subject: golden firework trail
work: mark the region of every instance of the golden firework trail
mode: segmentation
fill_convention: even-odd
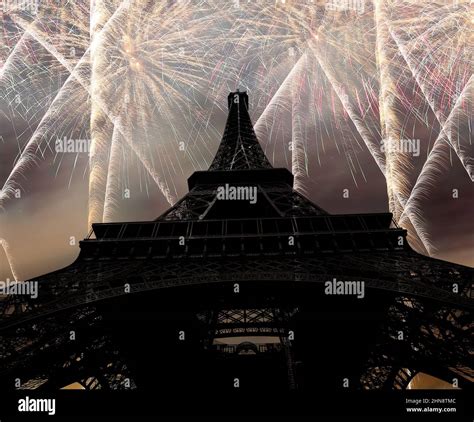
[[[11,251],[10,247],[8,243],[4,238],[0,238],[0,245],[2,248],[5,254],[9,267],[9,269],[13,277],[15,282],[18,282],[20,279],[18,273],[14,264],[14,258],[11,252]]]
[[[402,205],[398,199],[397,194],[404,198],[408,196],[409,191],[405,182],[407,173],[410,168],[410,163],[406,154],[391,146],[397,144],[402,137],[401,123],[399,116],[399,108],[396,83],[392,75],[393,69],[391,65],[395,59],[397,52],[390,37],[387,7],[386,0],[374,0],[374,12],[376,27],[376,56],[380,79],[380,90],[379,94],[380,114],[382,133],[382,141],[385,147],[386,165],[385,176],[387,180],[389,207],[393,213],[395,220],[399,220],[402,210]]]
[[[293,80],[291,96],[292,102],[292,108],[291,112],[292,118],[292,140],[291,144],[292,150],[292,172],[294,176],[294,186],[296,190],[304,191],[304,186],[301,182],[302,177],[308,174],[306,139],[304,132],[304,122],[306,115],[305,111],[303,109],[303,95],[304,91],[301,88],[301,83],[304,83],[304,73],[301,71],[307,67],[307,56],[306,54],[302,56],[302,58],[300,69],[296,76]]]
[[[468,101],[469,105],[468,109],[472,110],[474,81],[472,74],[470,79],[458,99],[440,132],[420,173],[408,199],[400,219],[402,225],[408,217],[412,221],[416,221],[418,225],[423,227],[425,223],[422,210],[423,200],[429,199],[429,195],[436,183],[438,178],[442,175],[445,169],[449,167],[450,161],[450,154],[452,147],[447,134],[449,134],[458,127],[459,121],[465,113],[463,109],[463,103]],[[428,233],[425,233],[426,245],[432,245],[428,238]],[[428,251],[430,254],[434,252],[434,248],[430,247]]]
[[[419,63],[421,60],[417,63],[413,58],[413,52],[408,50],[401,40],[401,37],[394,32],[391,32],[393,38],[396,42],[398,47],[418,84],[441,127],[443,129],[446,123],[446,111],[440,108],[436,102],[434,87],[430,84],[427,78],[423,78],[420,71],[422,67]],[[474,164],[472,159],[469,155],[470,153],[471,143],[464,145],[460,142],[460,138],[453,140],[451,131],[447,131],[446,135],[449,142],[461,161],[470,178],[474,181]],[[421,42],[417,37],[414,42]]]

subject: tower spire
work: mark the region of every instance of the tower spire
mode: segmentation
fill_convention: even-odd
[[[231,92],[228,97],[228,108],[229,112],[225,129],[219,148],[209,170],[238,170],[267,169],[272,167],[261,147],[256,136],[248,111],[248,93],[237,90],[236,92]]]

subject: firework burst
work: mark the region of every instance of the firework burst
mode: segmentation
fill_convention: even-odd
[[[386,179],[389,206],[396,222],[408,225],[410,239],[430,253],[435,250],[421,213],[421,201],[434,188],[436,179],[457,156],[471,179],[474,175],[470,117],[472,110],[472,59],[469,48],[470,2],[391,1],[387,0],[348,2],[236,2],[224,10],[218,2],[206,1],[97,0],[89,1],[42,2],[36,14],[18,8],[3,15],[0,79],[1,115],[13,125],[20,117],[30,129],[17,135],[18,151],[0,194],[0,207],[6,210],[17,189],[22,189],[31,169],[50,156],[57,173],[60,167],[70,169],[69,185],[75,175],[87,175],[89,186],[89,223],[114,220],[124,192],[137,178],[141,189],[147,192],[153,183],[167,202],[174,203],[180,193],[175,181],[191,169],[202,169],[211,161],[214,147],[211,141],[219,136],[213,122],[227,91],[241,86],[251,91],[255,129],[271,160],[283,159],[293,171],[297,190],[307,191],[318,168],[331,148],[340,154],[355,186],[368,182],[360,157],[368,152]],[[423,144],[427,162],[418,168],[409,152],[395,149],[421,126],[435,134]],[[54,150],[55,140],[74,137],[91,139],[89,159],[66,158]]]

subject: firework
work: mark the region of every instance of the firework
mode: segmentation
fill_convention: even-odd
[[[2,248],[5,254],[7,261],[8,261],[9,269],[14,279],[14,281],[18,282],[20,280],[18,274],[16,270],[16,266],[14,266],[14,259],[10,249],[9,243],[4,239],[0,237],[0,245]]]
[[[31,169],[49,156],[58,173],[60,167],[70,168],[69,185],[74,175],[86,172],[89,184],[89,222],[113,221],[124,193],[135,180],[146,193],[153,183],[167,202],[174,203],[180,193],[175,181],[193,169],[204,169],[212,158],[218,131],[213,125],[227,91],[240,87],[250,90],[255,129],[271,160],[283,159],[295,174],[295,187],[301,191],[309,191],[310,176],[332,148],[338,152],[355,186],[368,182],[359,156],[369,153],[386,180],[389,206],[396,222],[408,225],[411,240],[420,241],[429,252],[435,250],[420,212],[420,202],[434,186],[433,180],[450,162],[452,151],[459,158],[469,176],[473,179],[471,129],[468,120],[470,111],[471,61],[469,50],[469,2],[381,1],[352,2],[357,8],[328,7],[328,2],[237,2],[224,10],[219,2],[201,1],[97,0],[90,2],[42,2],[37,14],[15,9],[4,15],[0,76],[0,95],[3,115],[13,124],[19,116],[31,127],[31,137],[18,136],[18,155],[0,193],[0,207],[7,211],[10,200],[26,181]],[[426,165],[418,169],[409,153],[395,149],[417,126],[424,126],[438,135],[433,145],[427,145]],[[65,159],[53,149],[54,140],[73,136],[91,139],[89,160]],[[429,127],[432,112],[439,127]],[[16,100],[29,97],[34,93],[29,104]]]

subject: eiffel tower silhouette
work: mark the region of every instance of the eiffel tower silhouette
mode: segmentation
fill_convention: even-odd
[[[80,243],[80,256],[70,266],[40,277],[38,299],[12,295],[1,301],[0,386],[4,389],[32,389],[55,390],[74,384],[86,389],[123,389],[185,391],[248,391],[327,390],[404,389],[418,372],[430,374],[464,389],[472,389],[472,299],[473,269],[417,254],[408,244],[405,230],[394,225],[391,213],[331,215],[293,189],[293,176],[286,168],[273,168],[258,143],[248,112],[248,95],[244,92],[232,92],[228,98],[229,113],[224,134],[213,162],[208,171],[197,171],[188,179],[189,193],[154,221],[93,224],[91,234]]]

